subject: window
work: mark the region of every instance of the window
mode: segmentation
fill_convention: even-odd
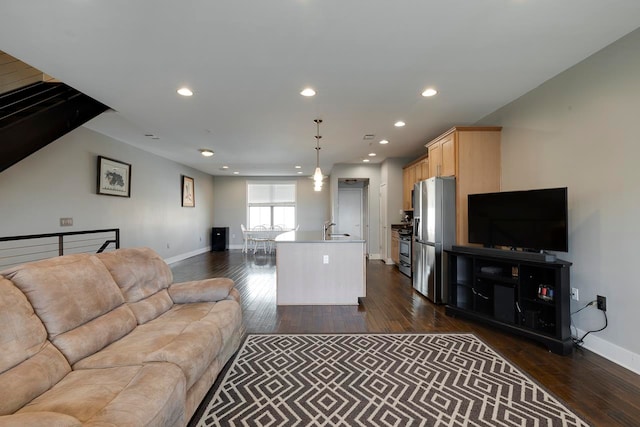
[[[253,228],[260,225],[268,227],[281,226],[286,229],[293,229],[296,225],[296,183],[288,181],[270,182],[249,182],[247,186],[248,214],[248,219],[247,223],[249,228]]]

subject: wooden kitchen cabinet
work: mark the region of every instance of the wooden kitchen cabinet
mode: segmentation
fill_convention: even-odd
[[[428,147],[428,154],[430,162],[429,163],[429,177],[440,176],[440,172],[442,165],[442,149],[441,144],[435,143]]]
[[[456,180],[456,245],[468,245],[468,222],[467,196],[471,194],[493,192],[500,191],[500,143],[501,127],[455,127],[426,144],[428,152],[429,176],[455,176]]]
[[[456,176],[456,155],[454,134],[449,134],[441,139],[428,145],[429,165],[429,173],[428,177],[439,176]]]
[[[422,178],[423,180],[429,178],[429,163],[428,158],[421,162],[422,175]]]
[[[411,210],[412,206],[411,205],[411,189],[409,185],[410,180],[409,175],[409,171],[406,167],[403,170],[403,210],[406,211]]]
[[[398,230],[394,229],[391,233],[391,258],[393,262],[397,265],[399,264],[399,235]]]
[[[413,187],[416,182],[427,179],[429,171],[429,160],[426,154],[407,165],[403,169],[403,210],[407,211],[412,209],[412,201],[411,199]]]

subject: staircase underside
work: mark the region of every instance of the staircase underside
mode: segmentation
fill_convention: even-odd
[[[0,173],[11,166],[110,108],[105,105],[63,83],[39,82],[28,86],[0,95]]]

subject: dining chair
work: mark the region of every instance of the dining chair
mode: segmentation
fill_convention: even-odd
[[[243,246],[242,253],[247,253],[248,251],[249,242],[251,239],[251,237],[248,232],[244,224],[241,224],[242,235],[243,239]]]
[[[269,240],[269,252],[271,252],[271,250],[275,250],[275,239],[278,235],[283,233],[285,231],[284,230],[283,226],[279,225],[274,225],[272,228],[272,233],[270,233]]]
[[[270,248],[269,237],[267,232],[269,228],[263,225],[259,225],[254,227],[251,231],[259,232],[259,234],[253,234],[251,238],[253,242],[254,254],[256,253],[261,245],[265,254],[269,252],[270,254]]]

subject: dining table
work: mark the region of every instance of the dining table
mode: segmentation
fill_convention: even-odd
[[[249,243],[253,244],[253,251],[255,254],[261,245],[265,253],[271,253],[275,246],[274,243],[277,236],[286,232],[294,230],[291,228],[271,228],[262,227],[258,228],[247,229],[245,232],[245,239],[246,243],[243,252],[248,252],[248,245]]]

